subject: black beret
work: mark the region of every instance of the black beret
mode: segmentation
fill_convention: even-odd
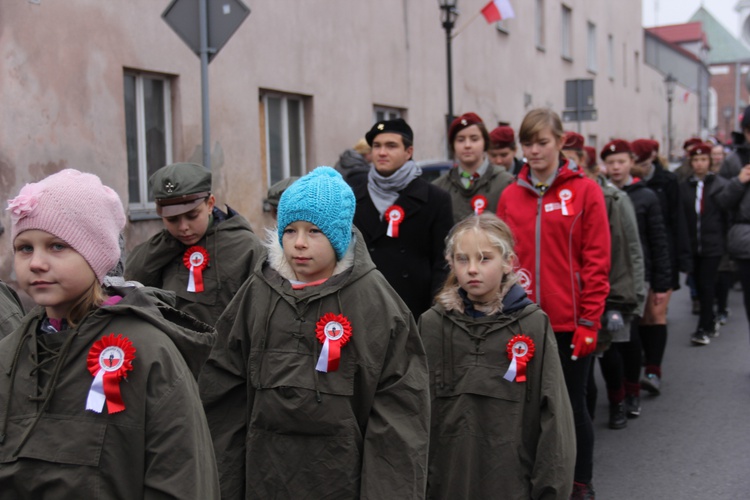
[[[382,133],[396,133],[401,135],[413,143],[413,133],[411,127],[401,117],[396,119],[380,121],[375,124],[365,136],[368,145],[372,146],[373,141],[376,136]]]

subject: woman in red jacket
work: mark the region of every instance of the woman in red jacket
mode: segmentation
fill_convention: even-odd
[[[561,155],[564,131],[559,116],[549,109],[535,109],[527,114],[520,127],[519,138],[527,163],[520,171],[517,181],[506,188],[498,204],[497,215],[511,227],[517,242],[516,250],[522,284],[530,297],[547,313],[555,332],[567,387],[575,417],[577,452],[573,498],[594,498],[591,484],[593,461],[593,428],[586,406],[586,384],[601,318],[609,291],[610,239],[608,220],[603,195],[597,184],[586,177],[581,168]]]

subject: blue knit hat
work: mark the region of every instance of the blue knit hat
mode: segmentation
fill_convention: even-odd
[[[283,192],[278,207],[278,233],[279,243],[283,246],[282,238],[284,229],[290,224],[297,221],[305,221],[316,225],[328,239],[336,254],[337,260],[341,259],[348,249],[351,240],[353,219],[356,206],[355,197],[352,190],[339,173],[331,167],[321,166],[296,181]]]

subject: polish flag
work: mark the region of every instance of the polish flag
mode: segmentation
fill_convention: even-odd
[[[509,0],[492,0],[480,11],[488,23],[492,23],[505,19],[515,18],[514,12]]]

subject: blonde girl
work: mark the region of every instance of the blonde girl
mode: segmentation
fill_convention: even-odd
[[[528,298],[518,282],[526,278],[513,270],[516,259],[512,234],[507,225],[491,213],[465,218],[452,229],[446,241],[446,256],[451,272],[433,307],[421,316],[419,326],[430,366],[431,425],[428,479],[428,498],[568,498],[572,489],[575,448],[573,417],[566,389],[554,334],[546,314]]]

